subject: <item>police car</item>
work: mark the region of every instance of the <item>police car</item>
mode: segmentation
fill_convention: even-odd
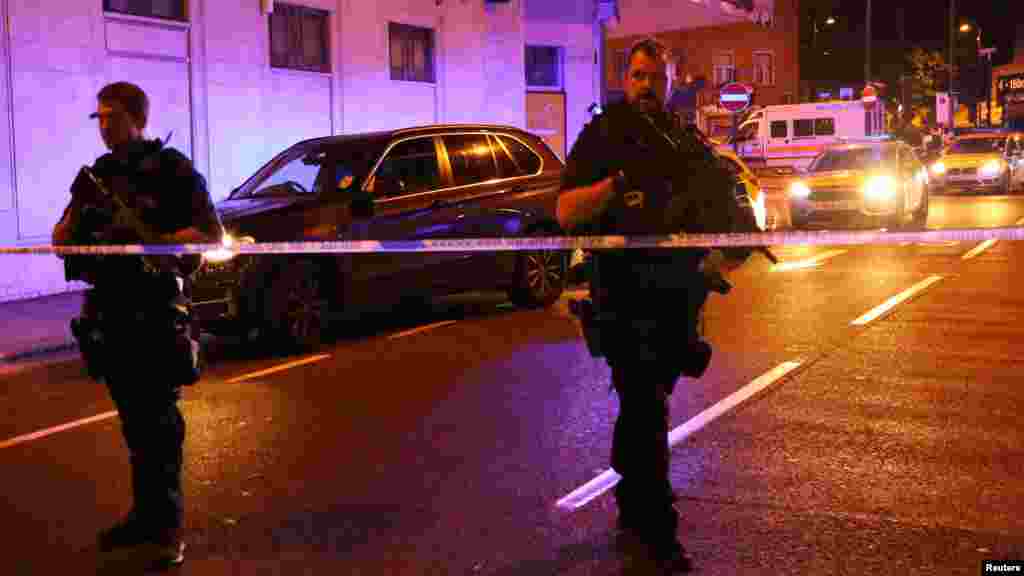
[[[899,228],[907,224],[923,227],[927,221],[931,184],[928,171],[908,144],[883,137],[848,141],[828,147],[815,158],[801,176],[790,184],[787,195],[791,222],[795,229],[818,224],[879,224],[888,228]]]
[[[1006,195],[1024,190],[1024,133],[976,132],[958,136],[931,166],[932,177],[944,191],[952,193],[993,193]]]

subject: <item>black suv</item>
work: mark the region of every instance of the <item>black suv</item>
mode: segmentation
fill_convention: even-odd
[[[216,206],[225,227],[225,242],[270,242],[316,240],[417,240],[456,237],[508,237],[561,234],[554,214],[562,162],[539,137],[513,127],[488,125],[434,125],[400,130],[320,138],[297,143],[276,156]],[[565,287],[568,254],[564,251],[470,252],[252,255],[204,254],[205,264],[191,288],[198,318],[205,330],[263,336],[295,349],[311,349],[319,343],[326,320],[373,307],[388,307],[408,301],[423,302],[434,296],[483,289],[506,289],[515,304],[526,307],[546,307],[557,300]]]

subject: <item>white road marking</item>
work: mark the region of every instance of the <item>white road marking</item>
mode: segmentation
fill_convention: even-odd
[[[824,261],[847,252],[846,250],[830,250],[806,259],[789,262],[783,262],[773,265],[771,270],[777,272],[793,270],[810,268],[818,266]]]
[[[0,449],[12,447],[24,443],[43,438],[60,432],[116,417],[119,413],[115,411],[109,411],[89,417],[62,424],[27,434],[19,436],[0,442]],[[321,354],[251,373],[239,376],[226,381],[228,383],[234,383],[282,371],[290,368],[315,362],[328,358],[330,354]]]
[[[394,334],[388,336],[388,339],[394,339],[422,332],[443,326],[456,323],[458,321],[452,320],[448,320],[426,325]]]
[[[4,449],[52,435],[62,431],[68,430],[88,424],[116,417],[119,413],[116,411],[110,411],[89,417],[48,428],[16,437],[0,442],[0,449]]]
[[[669,432],[668,439],[670,448],[719,417],[793,371],[801,365],[801,361],[789,361],[781,364],[767,372]],[[613,487],[622,478],[613,469],[608,469],[556,502],[556,506],[566,511],[577,510]]]
[[[275,366],[262,370],[238,376],[225,381],[227,383],[234,383],[252,379],[282,371],[295,367],[312,363],[317,362],[330,357],[330,354],[320,354]]]
[[[977,256],[997,243],[997,239],[990,239],[983,242],[962,256],[962,260],[969,260]]]
[[[901,303],[911,298],[944,278],[941,276],[933,275],[891,298],[854,320],[850,325],[865,325],[880,317]]]

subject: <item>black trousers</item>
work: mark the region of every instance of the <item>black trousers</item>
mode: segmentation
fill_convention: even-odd
[[[180,398],[180,385],[169,381],[161,369],[173,332],[162,326],[149,325],[143,322],[119,322],[107,331],[110,355],[104,379],[111,397],[119,412],[123,437],[129,450],[133,493],[133,511],[145,525],[156,530],[181,528],[183,524],[183,496],[181,484],[185,422],[177,403]]]
[[[679,518],[673,504],[675,500],[669,477],[670,455],[667,435],[669,423],[668,399],[681,372],[677,367],[643,358],[608,358],[612,373],[612,383],[619,399],[619,411],[614,427],[611,456],[611,466],[622,478],[615,488],[614,493],[621,518],[642,532],[646,532],[654,538],[675,538]]]

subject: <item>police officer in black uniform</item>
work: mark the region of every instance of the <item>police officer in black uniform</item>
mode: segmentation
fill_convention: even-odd
[[[82,317],[74,328],[91,375],[104,381],[121,419],[123,437],[129,450],[134,503],[126,518],[98,535],[101,550],[146,545],[156,551],[156,562],[172,566],[184,561],[183,502],[181,483],[185,423],[177,404],[181,387],[198,378],[195,335],[189,334],[188,276],[199,266],[196,255],[144,258],[120,256],[68,256],[65,260],[70,279],[82,279],[94,285],[87,293]],[[54,244],[102,243],[125,244],[141,243],[144,231],[151,241],[176,244],[218,242],[222,229],[203,178],[181,152],[143,136],[149,112],[149,101],[143,89],[124,81],[105,86],[97,95],[98,110],[90,116],[98,119],[101,136],[110,152],[97,159],[91,169],[96,178],[94,186],[81,172],[72,189],[72,199],[53,232]],[[128,211],[119,209],[96,190],[105,190],[122,200]]]
[[[611,379],[621,404],[613,435],[611,465],[622,477],[614,492],[619,511],[618,528],[633,541],[639,541],[658,562],[678,571],[690,570],[690,560],[677,538],[678,516],[669,477],[668,398],[681,374],[697,378],[707,367],[712,349],[699,337],[699,313],[711,289],[724,280],[719,273],[737,267],[751,254],[749,248],[727,250],[716,271],[708,270],[708,249],[635,249],[594,251],[590,290],[601,351],[611,369]],[[752,218],[752,210],[742,216],[734,180],[700,138],[664,109],[664,95],[668,85],[665,50],[652,39],[638,43],[630,52],[624,102],[611,105],[584,128],[573,147],[564,170],[557,215],[562,228],[576,234],[655,235],[683,232],[736,232],[736,217]]]

